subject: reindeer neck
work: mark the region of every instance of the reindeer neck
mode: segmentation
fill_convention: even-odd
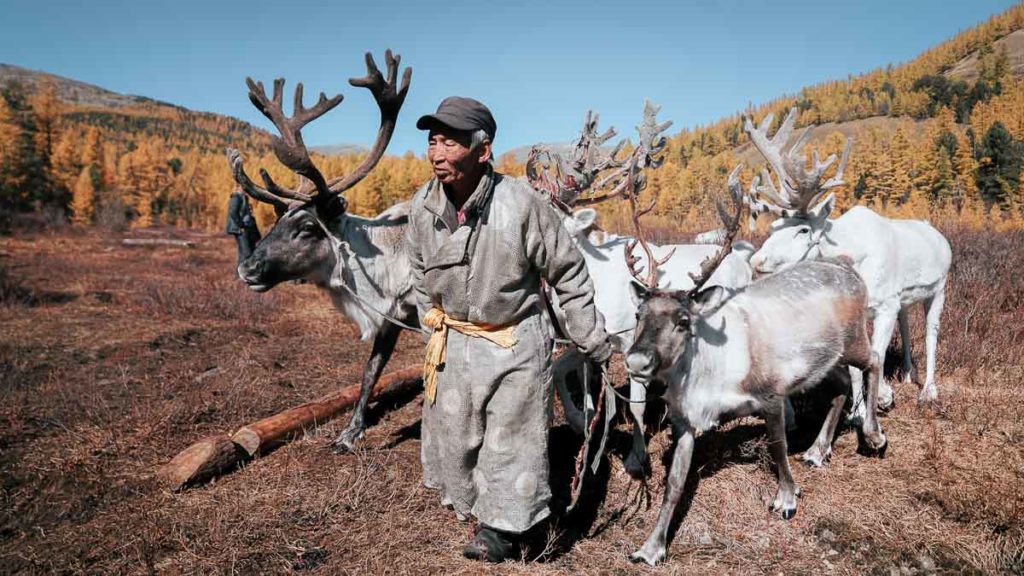
[[[390,298],[400,297],[408,287],[409,277],[408,260],[404,250],[403,241],[406,226],[405,222],[384,221],[349,215],[337,226],[336,235],[341,244],[338,249],[339,264],[344,267],[346,279],[359,285],[366,285],[372,290],[364,296],[370,297],[374,292],[378,296]]]

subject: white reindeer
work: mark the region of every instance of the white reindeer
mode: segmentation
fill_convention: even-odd
[[[724,228],[717,228],[715,229],[706,231],[695,235],[693,242],[696,244],[712,244],[717,245],[721,244],[726,236],[727,232]]]
[[[649,280],[636,287],[639,310],[635,341],[625,357],[630,378],[642,382],[662,381],[667,387],[666,398],[677,442],[666,484],[664,499],[657,522],[647,540],[630,558],[653,565],[665,559],[669,526],[682,493],[691,464],[695,436],[733,418],[757,413],[764,417],[769,437],[769,452],[778,469],[779,492],[770,506],[788,520],[796,513],[799,490],[793,479],[787,459],[784,408],[786,396],[816,386],[834,367],[846,365],[868,372],[868,410],[861,429],[868,449],[882,452],[887,442],[874,412],[881,361],[870,348],[867,330],[867,288],[847,260],[806,261],[758,281],[732,294],[720,287],[706,287],[712,272],[722,263],[727,247],[703,266],[700,277],[690,291],[667,291],[654,288]],[[831,451],[831,443],[846,397],[841,394],[835,397],[820,433],[805,459],[820,466]],[[738,206],[742,194],[735,170],[730,180],[730,191]],[[740,223],[738,208],[731,226],[734,234]]]
[[[584,208],[563,216],[563,223],[584,258],[595,289],[595,304],[605,319],[605,326],[617,351],[624,353],[632,346],[636,325],[637,304],[631,296],[633,277],[625,259],[625,253],[635,238],[607,233],[596,226],[597,213],[594,209]],[[715,245],[668,245],[660,246],[648,244],[656,260],[668,258],[658,268],[658,287],[667,290],[686,290],[693,287],[692,274],[699,272],[702,262],[718,253],[720,247]],[[647,461],[644,421],[647,393],[646,384],[631,379],[629,411],[634,419],[632,450],[624,463],[632,474],[641,474]],[[745,286],[751,282],[752,272],[747,261],[753,253],[753,246],[747,242],[735,242],[733,250],[709,280],[709,285],[732,289]],[[648,265],[647,257],[639,247],[633,247],[632,253],[644,267]],[[555,298],[551,295],[557,315],[562,315]],[[561,383],[560,376],[555,382]]]
[[[624,352],[631,346],[636,325],[636,305],[630,297],[632,277],[625,258],[627,250],[634,261],[658,272],[657,286],[666,289],[684,290],[693,286],[692,274],[699,272],[701,263],[718,252],[719,246],[706,244],[656,246],[645,243],[640,247],[634,238],[606,233],[596,225],[597,213],[592,207],[572,211],[572,207],[593,204],[615,198],[625,198],[634,203],[645,184],[644,169],[660,167],[665,143],[661,133],[671,126],[671,121],[659,123],[656,117],[660,108],[647,101],[644,108],[643,120],[637,128],[639,143],[629,156],[621,160],[615,158],[624,145],[623,140],[610,150],[601,147],[617,134],[614,128],[598,133],[598,116],[588,111],[580,135],[566,157],[540,146],[532,149],[525,171],[534,188],[549,193],[553,208],[561,213],[563,224],[583,256],[595,290],[595,305],[604,317],[607,330],[617,351]],[[633,474],[642,474],[647,460],[644,426],[646,386],[631,380],[629,409],[634,419],[632,451],[625,461],[626,468]],[[750,283],[752,272],[747,261],[753,252],[753,245],[741,241],[709,282],[715,285],[733,289]],[[570,350],[555,363],[554,378],[562,397],[567,397],[563,376],[584,361],[580,355]],[[574,428],[582,429],[583,414],[567,404],[566,418]],[[553,291],[548,290],[547,298],[553,303],[558,322],[565,322]],[[650,266],[649,256],[658,261],[660,265]],[[588,198],[580,198],[585,191],[591,193]],[[655,200],[643,211],[653,209]],[[722,234],[717,241],[722,242],[727,235]]]
[[[853,141],[848,140],[836,175],[822,184],[823,174],[835,160],[834,154],[821,163],[815,151],[810,170],[801,152],[811,133],[806,129],[787,152],[782,151],[793,131],[796,115],[794,107],[772,139],[767,134],[773,115],[767,115],[756,129],[749,118],[744,128],[780,181],[777,189],[767,169],[762,171],[757,191],[767,202],[754,200],[753,204],[780,216],[771,226],[771,235],[750,261],[757,273],[773,273],[804,259],[848,257],[867,285],[869,306],[873,320],[872,347],[883,363],[895,324],[899,322],[903,352],[903,373],[907,380],[919,383],[910,348],[907,310],[914,303],[923,302],[926,319],[926,379],[919,395],[919,403],[936,401],[938,394],[934,374],[939,327],[945,296],[945,285],[952,258],[950,246],[946,238],[926,221],[887,219],[864,207],[856,206],[837,219],[829,219],[835,203],[832,193],[818,203],[827,190],[842,184],[842,174]],[[894,400],[891,385],[882,381],[879,406],[889,408]],[[860,377],[853,378],[856,415],[863,417]]]

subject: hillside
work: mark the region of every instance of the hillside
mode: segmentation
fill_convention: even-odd
[[[993,51],[997,52],[1005,50],[1008,57],[1010,72],[1017,78],[1024,76],[1024,30],[1017,30],[997,40],[991,44]],[[976,81],[980,73],[980,54],[978,49],[958,62],[943,74],[948,77],[970,82]]]
[[[94,85],[44,72],[31,70],[8,64],[0,64],[0,88],[5,88],[15,82],[20,83],[27,96],[35,95],[43,86],[52,86],[63,108],[62,115],[70,127],[82,130],[88,127],[96,127],[102,131],[105,140],[124,144],[133,143],[144,137],[159,137],[182,151],[192,149],[204,152],[220,151],[229,146],[237,146],[239,142],[245,142],[255,150],[265,151],[269,143],[267,132],[238,119],[209,112],[193,111],[180,106],[140,96],[120,94]]]
[[[1019,4],[931,48],[910,61],[806,87],[795,94],[785,95],[700,127],[685,129],[670,137],[665,164],[649,178],[649,193],[660,196],[654,217],[667,229],[684,220],[698,220],[711,227],[716,224],[708,202],[725,191],[725,177],[738,162],[748,165],[742,176],[747,183],[763,161],[750,144],[742,125],[744,116],[759,120],[774,113],[773,133],[791,107],[798,108],[797,127],[813,126],[810,146],[825,154],[841,151],[847,137],[854,137],[854,147],[844,178],[847,185],[836,190],[840,210],[861,203],[890,216],[962,221],[978,225],[1014,227],[1024,226],[1024,192],[1020,183],[1024,163],[1024,4]],[[620,205],[599,206],[610,228],[628,228],[629,222]]]
[[[649,176],[649,193],[660,195],[654,217],[670,228],[683,220],[708,218],[709,201],[724,190],[725,177],[738,160],[749,166],[742,177],[748,182],[760,162],[741,126],[745,115],[759,119],[774,112],[777,126],[791,106],[798,109],[797,127],[814,126],[811,145],[826,153],[840,151],[848,135],[856,140],[845,178],[848,185],[837,190],[840,210],[860,202],[891,216],[965,221],[984,226],[993,215],[1007,227],[1024,227],[1024,197],[1020,178],[1024,163],[1024,4],[1019,4],[931,48],[910,61],[811,86],[700,127],[684,129],[669,138],[665,164]],[[35,212],[46,206],[69,213],[77,223],[109,226],[171,224],[214,230],[223,224],[225,196],[235,185],[222,153],[225,147],[242,145],[247,169],[254,178],[262,166],[284,187],[297,181],[268,151],[269,134],[237,119],[110,91],[75,80],[0,64],[0,85],[21,85],[20,95],[6,89],[0,107],[0,209]],[[402,157],[386,156],[369,177],[347,193],[350,209],[357,214],[374,214],[409,195],[431,174],[425,160],[408,153]],[[366,152],[361,148],[343,145],[314,148],[321,169],[330,177],[352,171]],[[501,155],[498,168],[507,173],[521,174],[528,146]],[[610,229],[629,227],[617,202],[599,206]],[[273,222],[274,213],[261,205],[256,212],[263,226]]]

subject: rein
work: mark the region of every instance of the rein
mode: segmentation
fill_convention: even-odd
[[[575,470],[571,485],[571,500],[566,512],[573,510],[578,502],[588,467],[592,474],[596,474],[600,466],[602,456],[604,452],[612,421],[616,414],[616,405],[614,397],[610,395],[605,395],[605,389],[610,388],[614,391],[609,380],[606,363],[601,365],[600,374],[600,387],[595,404],[590,402],[591,398],[589,394],[591,374],[590,361],[584,363],[584,370],[583,387],[585,392],[584,409],[585,420],[587,412],[593,411],[593,416],[589,418],[589,425],[585,428],[584,440],[575,459]],[[595,433],[602,410],[604,414],[604,426],[601,432],[600,441],[597,451],[590,466],[587,466],[590,445]]]
[[[425,334],[432,334],[432,332],[422,327],[413,327],[375,308],[368,300],[357,293],[346,283],[346,282],[343,273],[340,277],[340,284],[344,290],[366,309],[376,314],[385,320],[402,328],[415,332],[419,332]],[[335,238],[325,224],[316,217],[316,221],[330,238]],[[344,243],[337,239],[339,246],[339,252],[345,251],[340,245]]]

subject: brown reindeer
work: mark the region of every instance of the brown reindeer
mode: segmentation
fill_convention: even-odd
[[[348,426],[334,442],[337,450],[351,450],[364,433],[366,408],[372,388],[392,353],[402,328],[388,318],[418,328],[408,259],[401,245],[406,218],[399,205],[372,220],[349,214],[343,193],[367,176],[381,158],[394,131],[397,117],[408,90],[412,69],[406,68],[398,86],[399,56],[386,51],[387,77],[380,73],[370,53],[366,54],[367,77],[350,79],[350,85],[368,88],[380,108],[380,124],[375,144],[362,163],[348,175],[327,180],[313,162],[302,139],[301,128],[341,103],[341,94],[329,99],[322,92],[313,108],[303,106],[303,84],[296,85],[293,116],[286,116],[283,109],[284,78],[275,80],[272,97],[268,98],[262,84],[247,78],[250,100],[275,126],[281,135],[272,138],[272,148],[279,161],[300,176],[300,184],[295,190],[281,187],[262,169],[263,187],[256,185],[245,173],[239,151],[229,150],[227,155],[236,180],[253,199],[273,205],[278,215],[277,222],[248,259],[238,265],[238,275],[252,290],[265,291],[286,280],[306,279],[329,292],[336,307],[358,325],[363,340],[373,337],[373,350],[363,372],[360,396]]]

